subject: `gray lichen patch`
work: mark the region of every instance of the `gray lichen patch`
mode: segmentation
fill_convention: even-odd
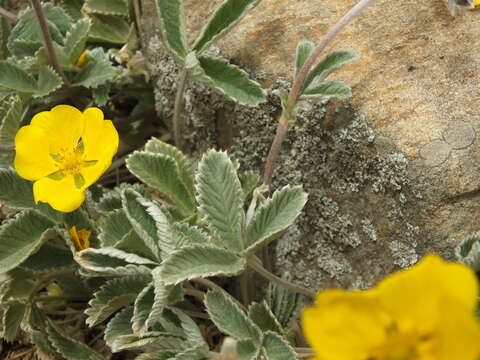
[[[444,140],[454,149],[463,149],[468,147],[472,145],[475,139],[475,131],[473,127],[470,123],[463,121],[456,121],[450,123],[444,130],[442,134]]]
[[[419,155],[425,160],[425,165],[429,167],[433,167],[438,166],[444,163],[448,158],[452,149],[450,145],[441,139],[436,139],[425,145],[419,150]]]

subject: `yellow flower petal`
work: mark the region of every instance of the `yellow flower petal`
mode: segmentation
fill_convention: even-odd
[[[84,130],[84,119],[81,112],[77,109],[68,105],[58,105],[50,110],[36,114],[31,121],[31,126],[42,128],[46,132],[46,137],[45,141],[49,143],[51,154],[56,154],[62,149],[73,149],[77,144]]]
[[[39,202],[39,201],[48,203],[56,210],[64,212],[70,212],[75,210],[81,206],[85,198],[83,191],[76,188],[73,177],[71,176],[65,176],[63,179],[58,181],[47,178],[42,178],[34,183],[33,188],[35,202]]]
[[[83,51],[81,55],[79,57],[75,64],[75,66],[82,68],[87,64],[89,60],[88,56],[88,52],[87,51]]]
[[[475,7],[480,6],[480,0],[475,0],[474,3],[474,5]]]
[[[369,350],[385,340],[385,328],[390,320],[387,314],[383,312],[376,299],[367,292],[349,292],[341,290],[327,290],[320,293],[317,297],[315,307],[305,308],[302,317],[302,324],[306,338],[314,350],[318,359],[333,360],[368,360]]]
[[[69,231],[71,237],[77,251],[80,251],[90,247],[90,242],[89,237],[90,239],[91,232],[85,229],[82,229],[77,231],[76,226],[73,226]]]
[[[19,176],[28,180],[36,180],[46,176],[58,170],[53,160],[50,156],[49,149],[49,145],[45,140],[46,135],[43,129],[29,125],[20,128],[15,137],[15,147],[16,153],[14,162],[14,166]]]

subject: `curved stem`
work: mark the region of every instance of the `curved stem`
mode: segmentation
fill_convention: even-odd
[[[301,94],[302,86],[312,67],[324,49],[344,27],[360,13],[369,4],[374,0],[362,0],[347,12],[328,32],[312,52],[297,75],[289,95],[287,103],[280,117],[275,137],[270,149],[266,162],[264,176],[264,183],[269,187],[271,187],[273,172],[274,168],[284,140],[288,131],[289,121],[293,116],[293,112],[297,101]]]
[[[19,17],[16,15],[10,12],[5,9],[0,7],[0,15],[4,17],[8,20],[14,24],[15,24],[19,21]]]
[[[248,265],[260,275],[266,279],[280,286],[290,290],[297,293],[304,295],[310,298],[315,298],[316,294],[315,292],[301,286],[292,283],[275,275],[267,270],[261,265],[256,261],[252,261],[252,259],[248,259]]]
[[[53,43],[48,27],[44,12],[39,0],[31,0],[32,5],[36,14],[37,18],[42,34],[44,41],[45,46],[51,63],[56,72],[60,75],[66,87],[70,87],[70,83],[63,72],[61,68],[54,48]]]
[[[188,72],[186,68],[182,68],[179,75],[175,100],[174,108],[173,121],[172,119],[173,124],[174,140],[176,146],[181,150],[182,146],[182,133],[184,125],[183,122],[183,116],[184,94],[188,76]]]

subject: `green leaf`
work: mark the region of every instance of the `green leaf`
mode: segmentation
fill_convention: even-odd
[[[258,173],[252,171],[248,171],[241,174],[240,173],[239,180],[240,180],[243,192],[243,197],[244,201],[251,195],[256,187],[257,187],[260,180],[260,177]]]
[[[142,151],[135,151],[127,158],[126,165],[130,172],[146,184],[152,187],[167,198],[171,202],[178,207],[181,212],[186,216],[192,215],[195,211],[195,204],[187,189],[180,179],[179,169],[176,162],[172,157],[161,154]]]
[[[61,87],[63,83],[61,78],[50,66],[44,65],[39,68],[39,75],[38,79],[37,88],[34,92],[34,97],[41,97],[46,96],[50,94],[54,91]]]
[[[183,248],[176,251],[161,264],[160,276],[166,284],[177,284],[185,280],[201,277],[203,278],[213,276],[232,276],[237,274],[244,270],[246,264],[245,259],[229,251],[209,245],[202,245],[198,244]]]
[[[88,52],[89,61],[75,77],[71,85],[82,86],[89,88],[95,88],[113,80],[117,72],[115,68],[102,48],[98,47]]]
[[[143,353],[136,357],[135,360],[167,360],[174,359],[176,355],[175,352],[171,352],[166,351],[162,352],[148,353]]]
[[[60,328],[52,321],[48,318],[46,331],[47,331],[49,340],[58,353],[62,355],[65,358],[71,360],[106,360],[104,356],[99,353],[85,344],[78,341],[66,335],[66,331]]]
[[[65,40],[65,44],[64,51],[70,65],[74,65],[78,60],[81,55],[85,49],[86,43],[91,26],[91,22],[88,18],[84,18],[74,23],[72,28],[67,35]]]
[[[128,22],[124,19],[120,17],[108,15],[89,15],[92,21],[92,25],[89,36],[89,41],[94,42],[120,44],[125,44],[128,39],[128,35],[130,31],[130,26]]]
[[[110,82],[99,86],[93,89],[92,88],[92,93],[94,101],[97,106],[102,106],[106,105],[109,99],[109,95],[111,86]]]
[[[197,344],[192,346],[192,347],[182,351],[182,352],[177,353],[172,359],[173,360],[199,360],[203,359],[208,358],[209,352],[209,348],[207,347],[209,346],[204,343],[201,343]]]
[[[6,18],[2,17],[0,19],[0,60],[5,60],[8,56],[7,39],[9,38],[10,30],[10,26],[7,21]]]
[[[97,205],[97,209],[99,212],[107,214],[112,211],[123,208],[122,207],[121,195],[126,188],[130,188],[141,194],[144,198],[149,196],[149,192],[144,185],[140,183],[131,184],[123,183],[116,187],[112,190],[104,193],[98,201]]]
[[[105,320],[118,310],[126,306],[133,304],[138,295],[148,284],[151,280],[149,276],[139,275],[133,276],[126,276],[109,280],[101,287],[99,291],[95,292],[94,297],[90,300],[89,305],[90,307],[84,312],[88,316],[86,322],[91,328]]]
[[[284,329],[290,327],[291,322],[296,318],[300,307],[300,295],[282,287],[276,285],[270,282],[267,292],[266,301],[270,309]]]
[[[131,320],[132,326],[134,333],[144,333],[148,330],[148,326],[147,321],[151,312],[154,301],[155,296],[153,284],[149,284],[143,289],[137,297],[134,304],[134,312]]]
[[[61,2],[61,6],[70,17],[76,21],[82,18],[83,16],[82,12],[82,8],[84,4],[84,0],[62,0]]]
[[[162,317],[164,309],[168,306],[173,305],[183,300],[183,289],[181,285],[166,285],[163,280],[162,276],[160,272],[162,268],[158,267],[152,271],[153,282],[154,286],[154,302],[151,311],[147,320],[147,327],[150,327],[154,325],[159,322]]]
[[[480,269],[480,232],[477,232],[470,235],[463,239],[460,243],[455,249],[455,254],[458,261],[471,267],[474,271],[478,272]]]
[[[260,330],[244,313],[225,291],[217,289],[207,291],[204,302],[208,313],[211,319],[215,324],[219,330],[233,337],[238,340],[250,340],[257,344],[261,343],[262,335]]]
[[[295,67],[294,78],[296,78],[301,69],[313,50],[315,46],[313,42],[307,41],[300,41],[297,46],[296,50]]]
[[[287,341],[282,338],[281,336],[274,332],[270,331],[265,331],[262,344],[263,346],[263,351],[267,360],[297,360],[297,355],[293,348],[289,345]]]
[[[200,53],[206,49],[219,39],[224,36],[253,8],[260,3],[260,0],[227,0],[221,5],[210,20],[195,43],[192,49]]]
[[[108,247],[98,249],[90,248],[80,251],[75,254],[75,259],[81,266],[87,270],[107,275],[120,275],[143,274],[149,274],[150,270],[149,266],[155,265],[155,262],[131,253],[129,253],[113,248]]]
[[[322,82],[315,85],[312,85],[304,91],[300,98],[300,99],[313,98],[336,98],[342,100],[351,97],[351,88],[343,83],[338,81],[331,81],[327,82]]]
[[[276,191],[271,199],[267,199],[261,207],[257,209],[252,219],[247,227],[247,246],[246,253],[252,253],[260,248],[265,246],[280,236],[288,227],[292,225],[300,214],[307,200],[307,195],[300,186],[292,187],[286,186]]]
[[[37,287],[37,283],[35,279],[35,274],[31,271],[17,267],[16,269],[9,271],[6,275],[6,280],[1,283],[0,293],[1,295],[0,299],[2,303],[6,303],[10,300],[16,300],[24,303],[29,301],[30,297]]]
[[[249,306],[248,311],[248,316],[263,332],[268,331],[273,331],[280,334],[283,334],[283,330],[280,324],[273,314],[265,301],[259,303],[253,303]]]
[[[259,358],[259,355],[261,347],[259,344],[255,344],[252,340],[246,339],[237,342],[236,347],[237,352],[239,360],[255,360]]]
[[[243,194],[240,182],[234,165],[226,153],[210,150],[203,157],[198,167],[198,172],[196,177],[197,185],[197,201],[199,204],[199,210],[205,215],[205,219],[212,229],[220,238],[224,246],[233,251],[240,251],[245,247],[242,243],[242,232],[241,230],[244,217],[243,206]]]
[[[50,220],[37,212],[32,210],[25,210],[9,220],[4,221],[0,229],[0,273],[6,272],[14,268],[24,262],[27,258],[38,250],[46,240],[50,238],[53,230],[49,230],[55,225]]]
[[[157,258],[146,245],[145,243],[134,230],[133,228],[126,234],[125,234],[121,240],[115,244],[115,248],[139,255],[139,256],[147,258],[153,261],[158,261]]]
[[[18,96],[14,96],[8,101],[3,101],[0,106],[0,119],[1,123],[0,128],[0,144],[14,144],[14,139],[19,128],[23,117],[24,107],[22,99]],[[18,192],[15,196],[19,196]]]
[[[23,303],[18,302],[14,301],[9,303],[4,311],[3,316],[2,322],[3,332],[2,336],[6,341],[10,342],[14,341],[20,328],[21,323],[24,317],[27,310],[27,305]]]
[[[115,343],[116,349],[117,352],[123,350],[154,350],[163,352],[166,351],[178,352],[183,346],[184,340],[176,336],[173,336],[167,333],[159,332],[155,332],[148,332],[141,335],[125,335],[118,338]]]
[[[146,202],[146,200],[142,198],[140,194],[131,189],[125,189],[122,195],[122,202],[125,213],[130,223],[135,231],[143,241],[157,260],[161,260],[160,251],[158,246],[159,240],[157,233],[157,229],[155,221],[142,203]]]
[[[175,249],[177,249],[188,246],[196,244],[210,244],[210,239],[208,235],[197,227],[190,225],[186,223],[175,222],[172,226],[173,236],[175,240]]]
[[[351,63],[359,59],[356,53],[351,51],[339,50],[340,51],[335,51],[326,56],[320,63],[311,70],[306,79],[302,87],[302,91],[308,88],[312,82],[321,82],[330,74],[334,71],[343,66]]]
[[[155,138],[151,138],[145,145],[145,150],[150,152],[162,154],[170,157],[174,159],[176,163],[178,170],[178,178],[185,186],[185,187],[193,199],[194,195],[194,176],[193,171],[190,165],[190,162],[186,156],[177,148],[169,144],[163,142]]]
[[[112,350],[112,352],[117,352],[116,340],[125,335],[129,335],[133,334],[132,326],[131,321],[133,314],[133,306],[128,306],[122,310],[117,313],[109,322],[106,327],[105,331],[105,335],[104,339],[107,344]]]
[[[110,212],[100,227],[99,239],[102,247],[110,247],[114,246],[123,239],[123,237],[133,228],[129,221],[124,211],[120,209]]]
[[[172,226],[169,218],[166,212],[162,210],[156,203],[143,199],[142,204],[147,207],[145,208],[149,215],[154,221],[156,233],[156,242],[158,245],[162,254],[161,258],[169,256],[173,251],[177,249],[177,245],[172,232]]]
[[[35,92],[37,89],[37,85],[35,79],[22,69],[22,68],[7,61],[0,61],[0,86],[20,92],[31,93]]]
[[[7,168],[0,168],[0,202],[4,205],[9,207],[22,209],[23,208],[31,208],[35,206],[33,195],[32,183],[19,177],[15,171],[15,170]]]
[[[184,312],[177,308],[172,307],[165,310],[164,315],[168,314],[172,317],[176,327],[177,327],[182,335],[181,335],[186,341],[186,345],[193,346],[200,344],[201,345],[207,345],[200,330],[198,326],[193,319]],[[165,323],[163,323],[166,329],[173,332],[171,328],[167,327]]]
[[[128,17],[129,13],[128,4],[126,0],[86,0],[85,4],[83,9],[89,13],[101,14],[106,15],[116,15],[121,16]]]
[[[250,79],[245,71],[223,59],[211,58],[213,57],[200,56],[198,59],[203,74],[197,79],[204,82],[213,89],[234,101],[243,105],[251,106],[255,106],[266,101],[266,94],[265,90],[261,88],[259,84]]]
[[[39,251],[29,257],[21,266],[36,273],[44,273],[73,267],[76,265],[72,255],[71,251],[63,246],[59,246],[52,242],[46,242],[40,249]]]
[[[157,0],[155,1],[160,20],[160,27],[165,45],[177,59],[183,61],[188,52],[187,47],[185,31],[185,24],[183,10],[183,0]]]

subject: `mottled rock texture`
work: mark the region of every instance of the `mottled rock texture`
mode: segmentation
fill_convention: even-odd
[[[410,265],[426,252],[438,252],[448,259],[453,256],[453,247],[466,235],[479,230],[480,194],[480,148],[477,137],[480,130],[480,11],[464,11],[455,20],[450,16],[442,0],[406,1],[378,0],[340,34],[329,49],[354,49],[361,57],[360,61],[347,67],[333,76],[353,86],[353,96],[348,103],[308,103],[301,109],[298,121],[290,130],[275,175],[274,186],[290,183],[303,184],[310,199],[300,220],[278,243],[274,250],[277,273],[288,273],[295,280],[313,288],[332,286],[367,287],[392,270]],[[264,0],[226,37],[218,44],[221,54],[244,68],[269,89],[289,87],[295,46],[300,39],[318,41],[330,26],[353,5],[356,1]],[[186,93],[188,125],[186,140],[188,150],[195,159],[210,146],[228,148],[240,160],[242,168],[261,171],[273,136],[279,111],[279,101],[272,94],[267,103],[253,109],[237,106],[193,82]],[[143,6],[145,54],[156,83],[157,110],[168,121],[171,115],[176,78],[176,66],[161,47],[153,1],[145,0]],[[187,0],[187,20],[191,41],[220,1]]]

